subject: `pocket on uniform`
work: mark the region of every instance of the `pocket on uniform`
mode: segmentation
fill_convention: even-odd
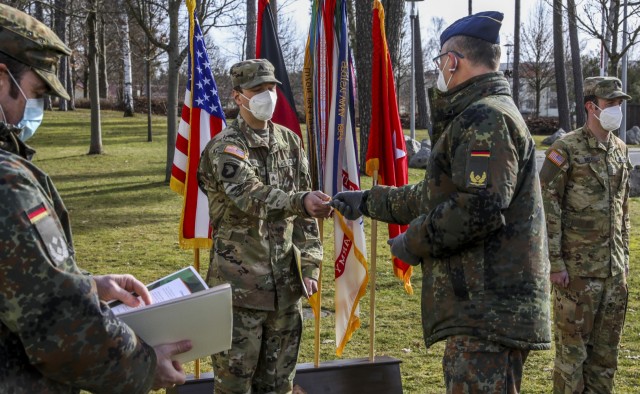
[[[484,268],[484,242],[472,248],[464,250],[457,254],[450,257],[448,266],[450,279],[454,293],[459,299],[468,300],[478,296],[484,291],[485,283]]]
[[[585,322],[584,315],[584,308],[581,304],[579,295],[574,291],[555,286],[553,287],[554,297],[554,322],[557,329],[567,334],[574,334],[583,331]]]

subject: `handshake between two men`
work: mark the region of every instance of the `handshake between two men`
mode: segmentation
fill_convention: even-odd
[[[330,217],[335,208],[345,218],[349,220],[355,220],[363,215],[362,203],[365,191],[347,191],[337,193],[332,199],[327,195],[319,191],[315,191],[310,193],[305,197],[304,202],[305,208],[310,215],[317,218],[325,218]],[[419,265],[422,259],[408,251],[406,244],[405,233],[402,233],[396,237],[387,241],[391,248],[392,255],[411,265]]]

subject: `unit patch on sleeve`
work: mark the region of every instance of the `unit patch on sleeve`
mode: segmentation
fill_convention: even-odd
[[[238,147],[234,145],[229,145],[224,148],[224,152],[235,156],[243,160],[247,157],[247,155],[243,150]]]
[[[486,188],[488,183],[488,173],[489,161],[491,154],[490,150],[471,150],[469,160],[467,164],[466,179],[467,187],[482,188]]]
[[[57,224],[44,204],[39,205],[25,212],[30,222],[34,226],[50,257],[55,266],[57,266],[68,258],[70,254],[66,240]]]

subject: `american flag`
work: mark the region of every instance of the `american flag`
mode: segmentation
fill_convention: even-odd
[[[189,42],[190,50],[187,87],[177,137],[170,185],[171,189],[184,196],[179,237],[181,248],[209,248],[211,244],[211,230],[210,226],[207,196],[199,189],[197,179],[197,171],[202,151],[210,140],[226,126],[225,118],[208,57],[202,32],[195,16],[192,17],[193,27]]]

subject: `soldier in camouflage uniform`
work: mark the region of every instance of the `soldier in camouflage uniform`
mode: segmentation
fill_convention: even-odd
[[[591,77],[584,81],[585,109],[587,113],[587,124],[558,140],[549,148],[540,174],[546,215],[553,293],[556,354],[554,368],[554,393],[564,394],[583,393],[612,393],[614,377],[617,367],[618,346],[621,338],[627,303],[627,288],[626,277],[629,267],[629,218],[628,205],[630,172],[632,168],[626,144],[611,132],[621,127],[621,101],[631,99],[621,89],[621,81],[613,77]]]
[[[277,80],[274,75],[274,67],[266,59],[254,59],[235,64],[230,70],[234,99],[239,108],[239,116],[209,143],[203,151],[198,172],[199,185],[208,195],[211,222],[213,230],[213,244],[207,281],[212,285],[227,283],[232,284],[234,324],[232,349],[227,352],[212,355],[216,393],[286,393],[291,391],[302,330],[301,297],[305,291],[310,294],[317,290],[318,267],[323,255],[316,221],[312,217],[327,217],[332,209],[327,203],[330,197],[320,192],[309,192],[311,185],[308,163],[299,138],[292,131],[270,121],[275,107]]]
[[[152,348],[137,337],[131,329],[115,317],[103,300],[119,299],[132,307],[140,302],[129,292],[136,291],[147,303],[152,300],[143,284],[130,275],[91,276],[81,272],[76,264],[68,213],[50,178],[28,160],[35,152],[20,139],[34,133],[42,117],[42,95],[49,94],[69,99],[68,94],[55,75],[59,58],[71,52],[51,30],[35,19],[11,7],[0,4],[0,202],[0,335],[0,393],[79,393],[81,388],[97,393],[147,393],[152,387],[158,388],[184,382],[185,375],[179,366],[173,366],[170,356],[187,350],[192,346],[188,341]]]
[[[448,393],[515,393],[519,391],[524,363],[530,350],[550,349],[549,298],[550,286],[543,207],[536,163],[534,142],[510,95],[509,83],[498,70],[500,55],[498,34],[503,14],[496,12],[484,12],[463,18],[445,30],[441,36],[442,54],[434,59],[440,72],[437,92],[432,92],[433,130],[433,147],[424,180],[418,184],[396,188],[377,185],[369,191],[338,193],[331,204],[349,219],[355,219],[361,214],[386,222],[410,225],[405,233],[389,241],[392,254],[413,265],[422,264],[422,323],[427,347],[443,339],[447,340],[443,360],[444,379]]]

